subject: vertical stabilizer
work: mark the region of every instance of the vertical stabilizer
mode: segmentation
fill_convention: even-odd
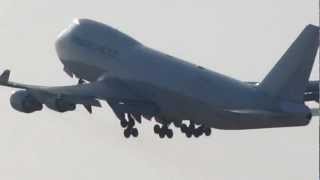
[[[272,97],[276,98],[280,98],[289,101],[299,103],[303,103],[304,92],[306,88],[310,74],[312,69],[319,44],[319,27],[312,25],[308,25],[302,32],[285,53],[278,62],[259,85],[259,89],[267,94]]]

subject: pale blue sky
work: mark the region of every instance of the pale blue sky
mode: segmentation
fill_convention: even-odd
[[[121,179],[162,179],[241,180],[284,180],[317,179],[319,166],[318,143],[319,118],[314,118],[310,125],[305,127],[239,131],[229,131],[213,130],[212,137],[196,139],[188,139],[178,132],[173,140],[160,140],[152,131],[152,123],[146,122],[139,128],[142,133],[138,139],[124,140],[119,122],[105,103],[103,109],[96,109],[94,115],[88,115],[82,107],[74,112],[59,114],[46,109],[38,113],[27,115],[16,112],[10,107],[9,99],[12,89],[0,88],[0,179],[12,180],[25,179],[35,180],[40,179],[54,180]],[[77,83],[62,72],[62,64],[57,59],[54,48],[54,42],[58,33],[76,17],[90,18],[109,24],[130,35],[149,46],[181,58],[242,80],[261,80],[268,72],[307,23],[318,24],[318,2],[311,0],[272,0],[258,1],[254,0],[232,1],[150,0],[129,1],[117,0],[94,1],[30,0],[26,1],[10,0],[0,0],[0,70],[7,68],[12,69],[12,80],[47,85],[61,85]],[[312,80],[319,77],[318,60],[312,73]]]

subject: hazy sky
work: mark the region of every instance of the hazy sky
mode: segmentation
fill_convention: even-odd
[[[235,131],[213,130],[213,136],[196,139],[188,139],[177,131],[173,140],[160,140],[152,131],[153,123],[147,122],[139,127],[141,134],[138,139],[124,139],[119,122],[105,103],[103,109],[96,109],[94,114],[89,116],[81,106],[77,111],[64,114],[59,114],[47,109],[41,112],[28,115],[19,113],[10,108],[9,99],[12,89],[0,88],[0,179],[13,180],[57,180],[128,179],[211,180],[215,179],[224,180],[309,180],[318,179],[319,160],[318,147],[318,131],[319,121],[317,117],[306,127]],[[314,0],[244,0],[240,1],[146,0],[133,1],[113,0],[96,1],[34,0],[21,1],[15,0],[0,0],[0,71],[10,67],[12,71],[12,80],[45,85],[63,85],[76,83],[76,79],[71,79],[63,72],[54,50],[54,42],[58,33],[76,17],[84,17],[101,21],[117,28],[149,46],[181,58],[242,80],[261,80],[268,72],[307,23],[318,24],[318,2]],[[316,62],[311,79],[319,78],[319,62]]]

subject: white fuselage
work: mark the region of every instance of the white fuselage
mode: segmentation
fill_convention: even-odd
[[[251,127],[240,127],[237,121],[242,120],[238,116],[228,112],[227,110],[238,109],[261,109],[281,112],[277,108],[277,103],[271,99],[267,98],[264,94],[259,92],[253,87],[239,81],[165,54],[147,47],[114,29],[110,27],[92,22],[88,22],[81,24],[75,22],[71,27],[63,32],[59,37],[56,44],[58,55],[65,67],[76,76],[91,81],[95,81],[103,75],[107,77],[119,79],[128,84],[131,90],[151,101],[156,102],[160,109],[167,119],[177,120],[190,120],[213,127],[225,129],[242,129]],[[265,121],[265,117],[253,117],[256,119],[250,119],[250,122],[259,118]]]

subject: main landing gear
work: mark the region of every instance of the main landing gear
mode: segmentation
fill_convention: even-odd
[[[185,125],[187,124],[182,124],[180,128],[182,133],[183,133],[187,136],[185,137],[191,138],[193,134],[194,137],[199,137],[203,135],[204,133],[206,136],[210,136],[211,134],[211,129],[206,127],[202,125],[198,127],[195,127],[195,124],[191,122],[189,126]]]
[[[165,124],[160,127],[161,126],[157,124],[157,125],[154,126],[154,132],[159,135],[160,138],[164,138],[166,135],[168,138],[172,138],[173,136],[173,130],[168,128],[168,124]]]
[[[160,119],[160,117],[155,117],[157,122],[160,123],[154,126],[154,133],[156,134],[162,139],[166,137],[170,139],[173,138],[173,130],[168,126],[172,123],[176,128],[180,128],[182,133],[183,133],[187,136],[186,137],[190,138],[193,136],[197,138],[203,135],[210,136],[211,134],[211,129],[207,127],[204,125],[197,125],[193,122],[189,120],[189,125],[185,124],[181,121],[169,121],[165,119]],[[117,116],[120,120],[120,124],[124,129],[123,133],[125,138],[134,137],[138,137],[139,134],[138,130],[135,126],[136,122],[141,123],[141,118],[142,114],[122,113],[116,113]]]
[[[139,133],[137,129],[137,128],[133,127],[135,126],[135,120],[131,114],[127,114],[127,119],[125,118],[125,114],[123,114],[123,118],[121,118],[120,123],[121,125],[124,129],[124,136],[127,138],[131,137],[129,136],[138,137]]]

